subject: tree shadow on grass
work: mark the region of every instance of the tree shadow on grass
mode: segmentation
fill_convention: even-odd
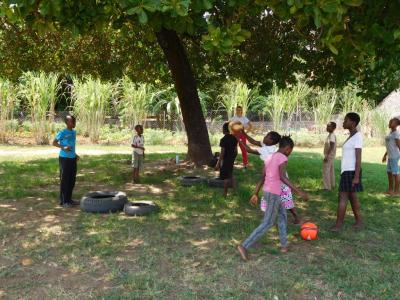
[[[362,265],[357,271],[368,270],[366,265],[371,265],[371,271],[377,271],[381,263],[392,264],[399,258],[397,246],[393,241],[399,241],[399,205],[393,199],[382,196],[386,186],[385,167],[377,164],[363,164],[363,180],[366,191],[360,195],[366,228],[363,232],[358,233],[346,228],[342,234],[331,234],[325,230],[334,222],[337,202],[337,192],[326,194],[314,191],[320,187],[321,158],[318,154],[296,153],[290,157],[288,170],[290,178],[308,190],[312,197],[307,204],[296,199],[301,215],[317,223],[321,227],[319,240],[310,243],[299,239],[297,226],[289,225],[289,238],[295,250],[284,258],[276,250],[277,239],[275,231],[260,241],[264,247],[255,250],[256,258],[248,266],[242,267],[239,263],[234,247],[235,243],[248,236],[259,223],[262,217],[259,209],[249,206],[248,200],[262,169],[262,162],[257,158],[251,159],[252,167],[246,172],[234,170],[240,184],[237,192],[224,200],[221,189],[212,189],[204,185],[186,188],[179,185],[179,177],[188,174],[215,176],[212,170],[200,170],[154,167],[150,175],[144,176],[142,185],[129,185],[131,169],[126,155],[108,155],[100,157],[85,157],[80,164],[76,195],[80,196],[90,189],[101,189],[106,188],[126,190],[130,199],[153,199],[161,208],[160,212],[146,217],[128,217],[121,213],[113,214],[87,214],[75,209],[66,210],[56,207],[58,190],[57,165],[56,160],[36,160],[29,164],[0,164],[1,176],[8,173],[7,188],[0,193],[1,214],[0,233],[3,243],[2,252],[12,263],[13,268],[5,275],[0,275],[9,280],[9,287],[16,283],[11,279],[42,276],[41,288],[52,281],[49,277],[40,274],[58,266],[70,274],[85,274],[96,279],[100,286],[117,288],[122,294],[126,291],[148,298],[158,295],[172,298],[192,292],[199,298],[208,298],[233,293],[244,297],[254,295],[251,287],[237,288],[238,274],[260,288],[259,295],[265,295],[265,288],[269,286],[280,286],[278,293],[288,290],[287,295],[318,295],[318,287],[311,285],[308,290],[298,291],[292,287],[294,281],[307,284],[307,279],[300,276],[305,272],[321,281],[329,289],[330,274],[337,268],[342,272],[349,272],[349,266],[355,262]],[[79,282],[60,284],[60,288],[75,287],[79,291],[93,291],[97,289],[94,285],[84,290]],[[355,289],[345,283],[339,282],[339,274],[333,281],[349,291],[350,295],[355,295]],[[168,155],[149,155],[149,160],[168,160]],[[33,261],[31,266],[22,266],[20,260],[28,256]],[[365,274],[365,285],[377,279],[374,274]],[[383,290],[375,284],[376,292],[369,291],[363,284],[363,289],[372,295]],[[37,178],[21,185],[19,178]],[[276,274],[274,278],[266,274],[268,268],[272,268]],[[309,264],[298,264],[298,256]],[[351,213],[346,218],[346,224],[351,223]],[[392,287],[393,279],[389,279],[386,284]],[[261,264],[257,257],[268,261]],[[288,277],[287,272],[293,272],[292,277]],[[340,265],[341,260],[349,265]],[[109,292],[97,291],[101,295]],[[28,291],[30,286],[21,289]]]

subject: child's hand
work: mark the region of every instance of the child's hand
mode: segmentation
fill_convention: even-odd
[[[251,205],[256,206],[258,202],[258,196],[254,194],[254,195],[251,196],[250,201]]]
[[[63,150],[68,152],[71,151],[71,147],[70,146],[66,146],[62,148]]]
[[[382,159],[382,163],[385,163],[387,160],[387,155],[385,154]]]
[[[76,160],[79,161],[80,160],[80,156],[78,155],[76,155]]]

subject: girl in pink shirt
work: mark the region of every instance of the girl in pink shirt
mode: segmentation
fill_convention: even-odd
[[[247,250],[260,238],[265,234],[265,232],[277,222],[278,226],[281,246],[281,252],[287,252],[287,219],[286,210],[281,201],[281,184],[284,183],[292,190],[297,193],[306,200],[308,200],[308,195],[299,188],[295,187],[287,178],[285,169],[287,164],[288,158],[292,151],[294,146],[293,140],[287,136],[283,136],[279,143],[279,150],[275,153],[269,156],[265,161],[265,166],[262,179],[258,182],[255,193],[252,196],[250,200],[251,204],[257,205],[259,191],[263,186],[264,196],[267,202],[267,207],[262,222],[244,242],[238,246],[238,250],[243,260],[248,260]]]

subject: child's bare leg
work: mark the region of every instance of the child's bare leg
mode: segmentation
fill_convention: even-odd
[[[354,214],[355,220],[356,221],[354,225],[355,227],[360,228],[364,225],[363,224],[360,209],[360,204],[357,195],[358,194],[353,192],[351,193],[350,194],[350,201],[352,209]]]
[[[232,187],[235,192],[237,189],[237,182],[235,178],[235,177],[232,176],[231,181]]]
[[[335,224],[331,229],[331,231],[340,231],[342,227],[344,222],[344,218],[346,210],[348,197],[349,197],[349,193],[345,192],[340,192],[339,197],[339,199],[337,211],[337,219]]]
[[[291,208],[293,209],[289,209],[289,210],[292,215],[294,219],[293,223],[296,224],[300,224],[301,222],[301,220],[298,215],[296,208]]]
[[[391,172],[387,172],[388,178],[388,190],[386,194],[390,194],[389,195],[393,194],[393,174]]]
[[[399,189],[400,185],[399,178],[399,174],[393,174],[394,182],[394,194],[399,195]]]
[[[139,168],[137,168],[136,179],[136,180],[139,184],[140,180],[139,173]]]
[[[228,188],[231,180],[229,179],[224,179],[224,196],[226,199],[228,192]]]
[[[138,180],[138,168],[134,168],[134,182],[137,182]]]

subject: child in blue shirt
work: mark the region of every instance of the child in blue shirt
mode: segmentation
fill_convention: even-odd
[[[72,192],[74,188],[76,179],[77,169],[77,161],[81,158],[75,153],[76,137],[76,132],[74,129],[76,125],[76,120],[74,116],[68,115],[65,118],[66,128],[58,132],[53,142],[53,146],[60,148],[59,158],[60,176],[60,206],[65,208],[69,207],[73,205],[79,205],[79,202],[72,200]]]

